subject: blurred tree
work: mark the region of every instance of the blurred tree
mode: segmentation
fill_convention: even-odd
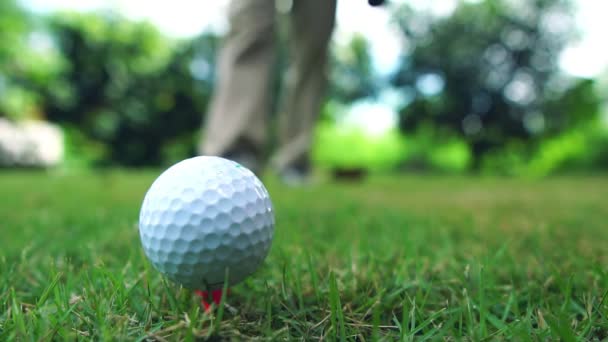
[[[55,38],[57,47],[70,64],[54,81],[52,85],[41,90],[47,100],[46,111],[49,118],[79,132],[78,136],[100,144],[103,148],[100,158],[106,161],[130,166],[167,163],[193,154],[202,117],[206,108],[214,75],[214,52],[217,39],[212,35],[204,35],[192,41],[174,42],[165,38],[150,24],[129,21],[119,16],[107,14],[60,14],[50,18],[50,31]]]
[[[580,123],[597,118],[598,100],[592,89],[592,82],[568,79],[559,73],[558,58],[562,49],[575,37],[569,1],[561,0],[503,1],[462,2],[451,16],[442,18],[414,11],[405,5],[396,12],[396,18],[409,43],[409,53],[394,78],[394,84],[412,94],[412,101],[401,110],[400,127],[404,132],[415,132],[432,127],[437,137],[459,136],[468,143],[472,151],[474,168],[480,168],[485,155],[499,152],[510,146],[533,146],[543,139],[560,133]],[[532,153],[527,147],[523,153]]]
[[[15,46],[20,45],[23,38],[24,33],[28,31],[27,14],[19,8],[14,0],[3,0],[0,4],[0,68],[6,68],[6,65],[16,56],[17,52]]]
[[[329,91],[328,92],[328,97],[335,101],[346,104],[362,98],[373,96],[377,95],[379,85],[373,67],[369,44],[367,40],[361,35],[355,35],[346,45],[335,45],[330,56],[331,66]]]
[[[40,95],[32,89],[31,84],[42,81],[52,75],[59,67],[57,55],[49,52],[43,35],[35,30],[35,20],[19,7],[15,1],[11,0],[0,1],[0,115],[15,120],[42,116],[39,109]]]

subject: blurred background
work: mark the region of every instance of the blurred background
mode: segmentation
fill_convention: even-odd
[[[479,0],[391,1],[385,8],[370,8],[364,0],[341,0],[331,54],[330,86],[316,131],[312,157],[317,168],[338,173],[351,170],[368,172],[407,171],[445,173],[482,173],[521,176],[542,176],[563,172],[595,172],[608,169],[608,45],[605,41],[608,23],[603,17],[608,11],[608,3],[595,0]],[[142,0],[19,0],[1,0],[0,5],[0,165],[7,168],[50,167],[64,168],[165,166],[195,154],[215,78],[216,53],[226,30],[226,0],[212,2],[179,0],[168,2],[146,2]],[[279,48],[275,87],[277,94],[287,58],[285,38]],[[286,17],[290,4],[289,0],[277,0],[277,9]]]

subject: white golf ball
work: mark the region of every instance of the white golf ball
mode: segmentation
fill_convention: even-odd
[[[168,169],[156,179],[146,194],[140,211],[139,224],[140,237],[145,253],[155,268],[172,280],[186,287],[198,289],[216,289],[222,287],[227,273],[230,285],[240,282],[260,266],[270,249],[274,228],[274,214],[268,192],[259,179],[248,169],[235,162],[217,157],[202,156],[181,161]]]

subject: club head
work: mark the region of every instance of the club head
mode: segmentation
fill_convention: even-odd
[[[368,0],[369,5],[376,7],[374,6],[379,6],[383,5],[385,1],[383,0]]]

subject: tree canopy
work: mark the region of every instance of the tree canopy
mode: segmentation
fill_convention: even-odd
[[[411,102],[401,110],[400,128],[408,134],[421,130],[433,131],[437,138],[459,136],[470,145],[475,166],[479,167],[484,157],[491,153],[497,153],[513,144],[524,143],[531,147],[540,140],[560,133],[580,123],[597,117],[598,108],[591,81],[570,79],[559,71],[558,58],[563,48],[576,37],[570,2],[563,0],[537,0],[533,1],[484,1],[476,3],[462,3],[451,16],[440,18],[414,11],[405,4],[395,15],[399,25],[409,44],[409,51],[393,81],[394,85],[411,95]]]

